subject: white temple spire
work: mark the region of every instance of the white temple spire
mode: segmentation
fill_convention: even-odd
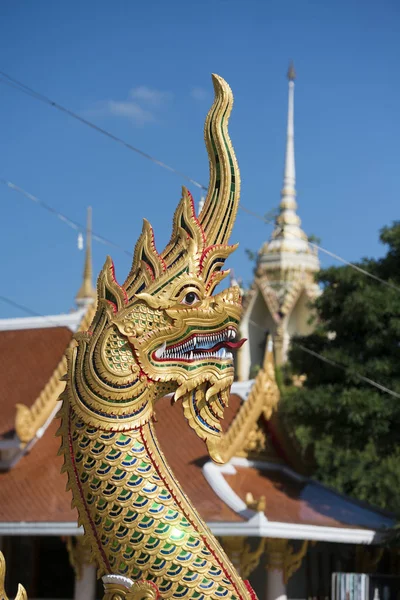
[[[296,76],[293,63],[290,63],[289,69],[287,74],[288,82],[288,108],[286,138],[286,145],[283,184],[281,192],[281,199],[279,207],[279,213],[276,219],[276,226],[272,235],[272,240],[280,240],[285,239],[291,241],[295,248],[298,244],[301,240],[301,249],[304,250],[304,242],[308,239],[301,229],[301,221],[296,212],[297,207],[296,198],[296,181],[295,162],[294,139],[294,89],[295,85],[294,81]]]
[[[315,271],[319,269],[319,264],[314,252],[309,246],[307,236],[301,228],[301,221],[297,213],[296,192],[295,154],[294,147],[294,91],[296,74],[293,63],[290,63],[287,74],[288,84],[288,104],[285,159],[282,190],[278,216],[275,221],[275,226],[270,239],[263,247],[259,256],[259,263],[267,265],[271,268],[286,268],[289,263],[303,266]]]
[[[282,198],[280,208],[291,208],[296,209],[296,204],[295,200],[296,194],[295,186],[296,182],[295,167],[294,138],[294,88],[295,72],[293,63],[291,63],[287,75],[289,83],[288,84],[288,107],[287,128],[286,147],[283,188],[281,194]]]
[[[96,293],[92,283],[92,255],[91,251],[92,231],[92,211],[91,207],[88,207],[87,212],[86,244],[85,251],[85,258],[82,284],[76,296],[76,303],[79,309],[93,303],[96,297]]]
[[[286,134],[286,146],[280,204],[273,231],[268,241],[264,243],[258,254],[256,271],[253,283],[244,300],[244,311],[240,327],[241,337],[248,338],[248,343],[241,348],[237,356],[237,376],[240,381],[248,380],[254,373],[254,368],[263,364],[263,343],[265,343],[265,333],[267,329],[274,340],[275,361],[279,365],[286,361],[291,337],[295,335],[307,335],[313,331],[313,326],[310,321],[314,311],[309,304],[319,295],[319,288],[313,275],[319,270],[319,262],[317,252],[310,245],[297,214],[294,138],[294,93],[296,73],[292,62],[287,73],[288,85],[288,104]]]

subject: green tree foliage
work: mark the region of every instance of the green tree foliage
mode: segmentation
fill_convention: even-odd
[[[331,267],[320,272],[318,278],[324,290],[316,302],[318,325],[311,336],[295,338],[289,359],[291,372],[307,374],[307,381],[302,389],[286,388],[283,399],[283,411],[304,451],[313,448],[316,466],[315,477],[342,492],[400,514],[400,398],[384,393],[361,380],[357,374],[367,377],[400,394],[400,223],[396,222],[390,227],[385,227],[380,234],[380,239],[389,249],[382,259],[363,259],[358,266],[393,284],[399,289],[390,288],[359,273],[350,267]],[[347,368],[342,370],[307,354],[296,342]]]

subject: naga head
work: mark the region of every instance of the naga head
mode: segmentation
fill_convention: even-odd
[[[86,422],[112,430],[124,430],[144,424],[151,416],[157,399],[172,391],[174,401],[182,401],[187,421],[212,450],[221,431],[220,420],[228,400],[233,377],[233,351],[242,344],[236,339],[241,311],[239,288],[229,288],[215,295],[215,288],[228,273],[222,269],[227,258],[236,247],[227,245],[238,207],[240,182],[238,168],[227,130],[227,124],[233,101],[231,90],[223,79],[214,75],[215,100],[206,120],[205,135],[210,164],[210,183],[203,209],[197,218],[191,195],[185,188],[174,216],[171,240],[161,254],[156,250],[152,228],[146,220],[135,248],[132,268],[124,284],[117,284],[111,259],[107,258],[98,280],[97,310],[89,332],[76,335],[77,346],[69,353],[68,397]]]

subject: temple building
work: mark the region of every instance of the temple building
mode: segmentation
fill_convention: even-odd
[[[271,334],[274,339],[277,364],[281,364],[286,361],[291,335],[306,335],[312,331],[312,325],[309,321],[312,316],[312,310],[309,304],[319,294],[319,289],[313,277],[320,267],[317,252],[309,243],[308,238],[302,229],[300,219],[297,214],[294,139],[294,103],[295,71],[292,63],[288,72],[288,108],[286,146],[284,173],[279,210],[274,229],[269,240],[263,244],[258,254],[254,281],[244,300],[244,312],[241,324],[241,335],[249,340],[241,351],[238,358],[237,373],[238,379],[243,381],[252,377],[261,365],[265,346],[266,335]]]
[[[312,275],[319,269],[318,256],[311,250],[296,213],[293,127],[294,69],[289,70],[289,111],[284,183],[279,215],[271,239],[260,250],[254,284],[246,297],[242,333],[249,341],[239,358],[239,380],[233,384],[229,403],[222,423],[224,430],[218,449],[226,464],[218,465],[212,462],[202,441],[187,424],[180,401],[171,406],[171,395],[158,400],[156,431],[163,453],[184,490],[243,578],[249,579],[260,600],[330,598],[331,573],[338,571],[397,573],[399,568],[399,555],[383,548],[384,533],[396,523],[393,515],[340,494],[312,479],[312,456],[309,461],[303,459],[280,414],[280,393],[275,377],[275,364],[284,362],[291,334],[310,332],[308,302],[319,293]],[[83,282],[76,297],[76,309],[68,314],[0,320],[0,548],[7,561],[6,589],[14,595],[18,581],[26,587],[29,600],[56,599],[93,600],[102,597],[102,584],[96,583],[96,571],[83,539],[76,509],[71,507],[72,493],[66,489],[67,475],[60,473],[63,460],[57,453],[61,443],[57,436],[59,397],[66,384],[61,379],[66,371],[65,351],[72,342],[73,333],[88,330],[95,312],[95,292],[92,281],[91,246],[91,214],[89,210]],[[256,365],[259,370],[254,378],[250,377]]]

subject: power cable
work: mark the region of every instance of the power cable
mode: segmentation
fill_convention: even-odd
[[[47,203],[13,183],[1,177],[0,178],[0,182],[12,190],[22,194],[27,198],[35,203],[42,208],[50,213],[73,229],[80,232],[84,232],[86,228],[85,226],[71,219]],[[132,253],[125,249],[121,246],[102,236],[92,232],[92,239],[101,243],[118,249],[127,255],[131,257]]]
[[[6,79],[0,80],[0,82],[26,94],[60,111],[77,120],[101,134],[107,137],[149,160],[161,167],[174,173],[201,189],[208,190],[205,186],[176,169],[159,160],[112,133],[99,126],[69,109],[52,100],[46,96],[36,91],[0,70],[0,74]]]
[[[297,347],[309,354],[317,358],[322,361],[327,363],[346,372],[349,371],[349,368],[318,353],[308,348],[303,345],[296,342],[291,342],[293,346]],[[388,388],[357,372],[351,372],[351,374],[357,377],[363,381],[377,388],[382,391],[391,395],[397,398],[400,398],[400,394]]]
[[[296,347],[307,353],[320,360],[344,371],[349,373],[350,368],[345,365],[341,364],[337,362],[327,358],[321,354],[316,352],[297,342],[291,340],[291,344]],[[365,376],[357,372],[351,371],[350,375],[354,376],[384,392],[389,394],[397,398],[400,398],[400,394]],[[259,329],[260,326],[252,320],[250,318],[248,322]]]
[[[207,187],[178,170],[157,159],[151,155],[143,151],[101,127],[77,114],[71,110],[52,100],[46,96],[0,70],[0,74],[4,79],[0,79],[0,82],[26,94],[62,112],[84,124],[116,142],[146,158],[156,164],[178,175],[191,183],[200,189],[207,191]],[[388,281],[382,279],[359,266],[351,262],[313,242],[307,241],[310,246],[363,274],[364,275],[375,280],[392,289],[400,292],[400,287]],[[239,207],[245,212],[251,215],[267,224],[274,224],[274,222],[245,207],[240,203]],[[110,242],[105,242],[105,238],[97,240],[103,243],[107,243],[116,247],[120,247]],[[299,237],[292,234],[295,240]],[[130,255],[126,250],[122,250]]]
[[[41,317],[57,325],[56,319],[42,315],[22,304],[18,303],[11,299],[0,294],[0,301],[19,309],[25,312],[31,316]],[[328,358],[308,348],[301,344],[292,341],[291,343],[302,350],[324,362],[329,364],[346,372],[349,371],[349,368]],[[400,394],[367,377],[357,372],[352,371],[351,375],[357,377],[370,385],[375,387],[380,390],[397,398],[400,398]],[[250,320],[250,323],[258,327],[254,321]]]
[[[39,206],[52,214],[67,225],[77,231],[84,232],[85,226],[71,219],[47,203],[12,182],[0,177],[0,182],[14,191],[18,192],[35,203]],[[312,242],[307,243],[320,251],[343,263],[364,275],[369,277],[377,281],[390,288],[400,291],[400,287],[377,276],[369,272],[355,264],[347,260]],[[118,244],[96,233],[92,233],[93,240],[120,250],[125,254],[131,257],[133,254]],[[269,225],[274,224],[273,220],[268,219],[249,209],[240,205],[241,209],[250,215],[255,217]],[[293,235],[294,239],[301,239],[296,236]]]
[[[350,267],[364,275],[381,283],[397,291],[400,291],[400,287],[388,281],[382,279],[359,266],[326,249],[319,245],[313,242],[307,240],[307,243],[312,247],[323,253],[324,253],[345,265]],[[260,220],[269,225],[274,225],[275,223],[273,220],[265,218],[257,213],[246,208],[241,205],[241,209],[250,215]],[[293,239],[302,239],[288,231],[287,233],[293,236]]]
[[[38,313],[23,305],[18,303],[15,301],[9,298],[2,295],[0,295],[0,301],[1,301],[13,307],[21,310],[25,312],[31,316],[39,317],[43,316]]]

